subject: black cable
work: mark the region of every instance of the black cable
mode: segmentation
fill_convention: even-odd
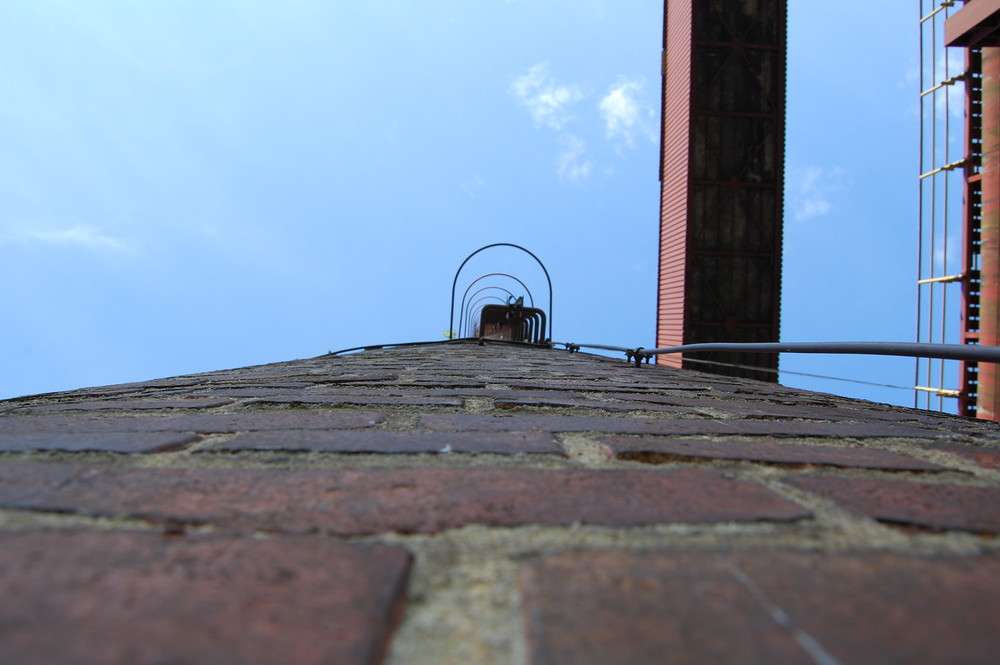
[[[760,371],[775,374],[796,376],[853,383],[862,385],[912,391],[914,387],[901,386],[839,377],[835,377],[816,374],[799,372],[782,369],[781,370],[754,366],[691,358],[686,358],[686,362],[716,365],[736,368],[755,371]]]
[[[814,343],[702,343],[655,349],[642,349],[645,354],[662,354],[708,352],[783,353],[799,353],[877,355],[931,358],[972,362],[987,362],[1000,363],[1000,347],[980,345],[914,343],[898,342],[824,342]]]

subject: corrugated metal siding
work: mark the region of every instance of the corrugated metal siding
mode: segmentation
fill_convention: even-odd
[[[685,320],[685,284],[687,248],[687,224],[689,200],[691,68],[692,38],[692,0],[669,0],[664,7],[664,86],[662,118],[660,245],[657,334],[657,347],[682,345]],[[680,356],[659,356],[658,363],[680,367]]]

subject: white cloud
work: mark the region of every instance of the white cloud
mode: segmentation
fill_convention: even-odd
[[[934,93],[934,102],[939,119],[949,114],[952,121],[964,119],[965,109],[965,83],[960,81],[953,84],[945,86]],[[944,54],[939,55],[935,72],[937,79],[934,84],[940,83],[965,73],[965,60],[964,49],[946,49]]]
[[[508,90],[529,112],[536,124],[549,127],[558,131],[562,129],[571,118],[567,108],[585,97],[577,85],[560,85],[547,76],[547,64],[539,63],[530,68],[527,73],[515,79]]]
[[[560,137],[560,142],[563,148],[558,155],[556,161],[557,173],[561,178],[574,184],[580,184],[588,179],[594,165],[593,161],[586,158],[586,143],[581,139],[573,135],[567,134]]]
[[[629,147],[633,146],[637,134],[643,136],[652,141],[656,140],[654,125],[654,110],[642,100],[643,85],[641,79],[631,80],[623,79],[610,87],[608,94],[601,99],[599,107],[605,123],[605,135],[610,140],[620,139]]]
[[[809,167],[801,171],[789,174],[786,183],[786,192],[790,209],[795,220],[801,222],[828,214],[833,208],[832,198],[834,194],[842,188],[842,181],[846,171],[839,167],[834,167],[825,169],[820,167]]]
[[[78,225],[62,229],[54,230],[22,230],[1,236],[0,239],[23,243],[57,245],[70,247],[74,246],[93,251],[107,251],[125,253],[136,253],[136,248],[132,245],[90,227]]]
[[[470,198],[474,198],[479,192],[485,186],[486,182],[482,175],[476,174],[470,179],[461,185],[462,188]]]

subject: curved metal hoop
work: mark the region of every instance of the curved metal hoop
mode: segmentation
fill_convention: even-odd
[[[523,287],[527,294],[532,307],[534,306],[533,295],[524,282],[514,276],[507,273],[495,272],[482,275],[471,282],[465,291],[461,302],[459,315],[460,319],[459,324],[459,337],[461,337],[462,327],[462,319],[466,306],[466,302],[469,292],[476,283],[485,278],[491,276],[500,276],[509,278],[515,281]],[[485,287],[488,288],[496,288],[502,290],[507,290],[500,287]],[[513,295],[509,290],[507,293]]]
[[[505,293],[510,297],[515,296],[512,292],[502,287],[490,285],[483,287],[472,293],[470,300],[480,293],[492,289],[501,291]],[[463,301],[460,310],[460,315],[458,335],[460,337],[462,336],[463,328],[463,321],[467,316],[468,312],[466,306],[465,299],[463,296]],[[471,309],[472,305],[467,306]]]
[[[549,310],[548,315],[549,339],[553,338],[552,328],[553,316],[553,293],[550,275],[544,265],[536,255],[523,247],[512,243],[494,243],[482,247],[471,253],[462,263],[455,274],[451,295],[451,299],[449,325],[448,332],[454,331],[454,312],[455,294],[458,278],[463,268],[473,256],[487,249],[502,246],[511,247],[523,251],[534,259],[542,269],[546,277],[549,290]]]
[[[474,327],[474,323],[477,319],[483,308],[481,305],[477,310],[475,306],[487,300],[495,300],[502,305],[505,302],[497,296],[487,295],[470,304],[469,311],[467,315],[466,328],[471,331]],[[460,326],[462,323],[460,320]]]

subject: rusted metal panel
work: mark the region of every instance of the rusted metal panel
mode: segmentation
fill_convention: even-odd
[[[981,274],[980,297],[980,343],[990,345],[1000,344],[1000,48],[983,48],[982,53],[982,167],[980,175],[981,195]],[[1000,420],[1000,371],[995,363],[980,363],[977,408],[977,417],[992,420]]]
[[[658,346],[714,341],[777,341],[779,332],[785,91],[785,0],[717,0],[710,2],[668,0],[665,5],[665,77],[664,86]],[[776,369],[777,357],[752,354],[698,357],[709,360]],[[691,364],[696,368],[776,381],[776,374]],[[659,358],[659,363],[676,364],[677,358]]]

